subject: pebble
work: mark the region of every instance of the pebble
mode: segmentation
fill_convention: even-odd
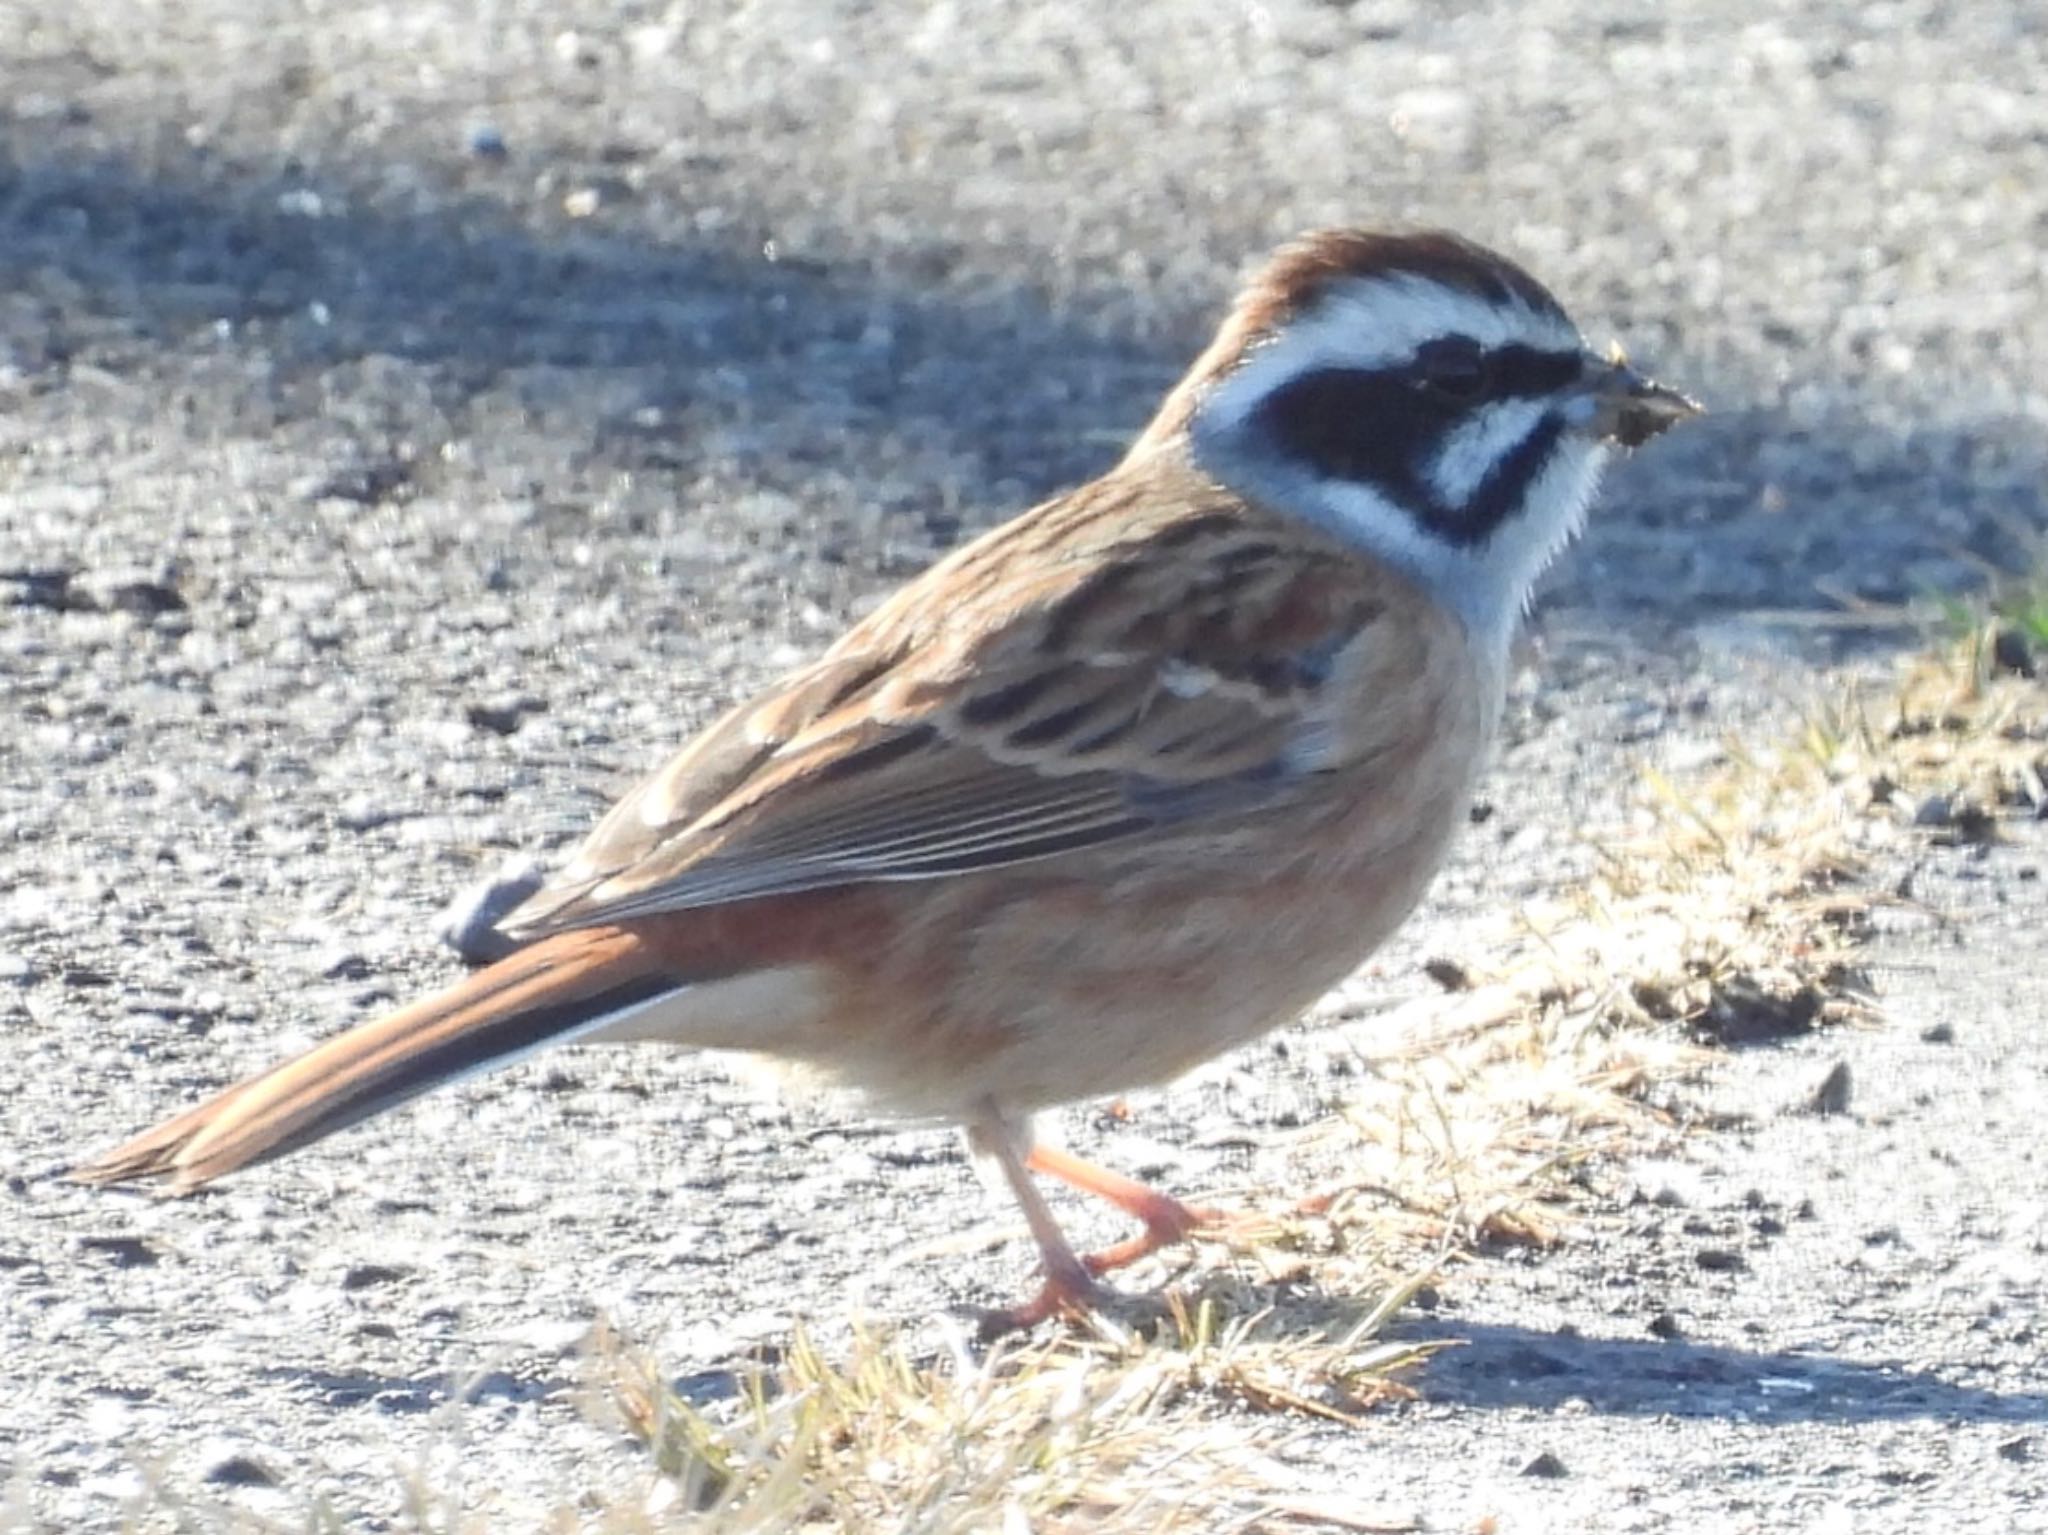
[[[516,694],[485,700],[471,701],[465,708],[466,718],[473,727],[503,736],[509,736],[517,731],[528,715],[545,711],[547,707],[545,700],[531,694]]]
[[[160,1256],[144,1238],[128,1234],[108,1234],[104,1235],[86,1235],[78,1238],[78,1246],[83,1250],[106,1255],[117,1268],[155,1267]]]
[[[2033,650],[2025,634],[2010,625],[2001,625],[1994,636],[1992,661],[1998,669],[2030,679],[2037,675],[2037,666]]]
[[[414,1270],[403,1266],[372,1263],[364,1263],[350,1266],[341,1276],[340,1287],[344,1292],[353,1292],[392,1284],[410,1277]]]
[[[1840,1115],[1847,1112],[1852,1099],[1853,1081],[1849,1064],[1844,1060],[1838,1060],[1831,1067],[1825,1076],[1809,1095],[1806,1104],[1808,1112],[1824,1116]]]
[[[1913,820],[1915,825],[1926,827],[1946,826],[1953,818],[1953,803],[1950,796],[1938,793],[1929,795],[1922,799],[1915,809]]]
[[[579,1354],[592,1336],[593,1324],[589,1316],[580,1317],[536,1319],[517,1324],[505,1330],[503,1337],[507,1342],[543,1355],[565,1358]]]
[[[203,1478],[206,1483],[213,1485],[247,1487],[275,1487],[281,1484],[279,1476],[250,1453],[232,1450],[208,1466]]]

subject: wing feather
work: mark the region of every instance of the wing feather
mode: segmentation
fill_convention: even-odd
[[[521,937],[645,914],[851,883],[945,877],[1086,849],[1286,801],[1331,761],[1330,682],[1346,658],[1386,629],[1380,583],[1318,536],[1223,498],[1192,516],[1152,517],[1081,502],[1085,491],[1002,528],[925,575],[817,662],[718,722],[614,808],[559,877],[505,924]]]

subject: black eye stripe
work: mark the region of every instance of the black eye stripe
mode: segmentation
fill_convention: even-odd
[[[1579,354],[1544,351],[1517,344],[1471,353],[1474,367],[1484,371],[1486,382],[1479,398],[1494,400],[1537,397],[1564,388],[1581,377],[1583,363]],[[1418,381],[1426,381],[1431,374],[1431,362],[1422,354],[1402,372]]]
[[[1297,377],[1275,390],[1259,406],[1258,417],[1265,434],[1286,457],[1303,464],[1321,477],[1371,481],[1390,486],[1410,479],[1414,444],[1441,432],[1442,412],[1418,396],[1401,370],[1323,369]]]
[[[1548,396],[1576,382],[1584,369],[1580,355],[1511,344],[1485,352],[1486,386],[1471,398],[1447,399],[1441,392],[1418,386],[1419,359],[1382,369],[1328,368],[1307,373],[1274,390],[1258,409],[1257,425],[1280,455],[1322,478],[1369,483],[1451,541],[1469,546],[1483,541],[1513,512],[1563,436],[1563,422],[1552,413],[1543,417],[1524,440],[1505,453],[1461,506],[1444,505],[1423,475],[1431,454],[1456,424],[1499,402]]]
[[[1526,398],[1548,394],[1567,387],[1582,377],[1584,364],[1580,354],[1548,352],[1521,346],[1508,346],[1492,351],[1493,384],[1488,393],[1492,398]]]
[[[1373,480],[1393,490],[1411,479],[1421,445],[1440,438],[1448,420],[1495,402],[1543,397],[1566,387],[1580,377],[1583,365],[1579,354],[1550,352],[1511,344],[1484,353],[1488,372],[1485,389],[1468,399],[1451,400],[1417,386],[1419,363],[1410,362],[1386,369],[1326,368],[1307,373],[1275,390],[1259,408],[1260,424],[1289,455],[1324,477]]]

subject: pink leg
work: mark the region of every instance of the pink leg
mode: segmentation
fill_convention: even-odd
[[[1098,1305],[1105,1293],[1095,1277],[1124,1266],[1220,1221],[1217,1213],[1188,1205],[1137,1181],[1095,1165],[1061,1150],[1033,1144],[1020,1152],[1018,1131],[990,1105],[984,1117],[969,1127],[970,1146],[995,1159],[1022,1208],[1040,1254],[1044,1282],[1035,1298],[992,1319],[1002,1326],[1024,1328],[1056,1315],[1080,1315]],[[1142,1233],[1096,1254],[1078,1256],[1031,1177],[1031,1171],[1043,1172],[1085,1192],[1105,1199],[1143,1223]]]
[[[991,1111],[987,1119],[969,1127],[970,1146],[996,1160],[1021,1207],[1040,1253],[1043,1284],[1034,1299],[987,1318],[991,1331],[1028,1328],[1052,1317],[1084,1315],[1102,1299],[1102,1291],[1095,1281],[1089,1263],[1077,1255],[1060,1228],[1048,1204],[1031,1179],[1024,1156],[1020,1156],[1011,1126]]]
[[[1101,1197],[1140,1221],[1145,1229],[1137,1236],[1080,1260],[1091,1274],[1101,1275],[1134,1262],[1162,1248],[1185,1240],[1197,1230],[1216,1225],[1221,1218],[1216,1211],[1188,1205],[1141,1182],[1096,1165],[1062,1150],[1035,1144],[1024,1160],[1027,1168],[1058,1179],[1079,1190]]]

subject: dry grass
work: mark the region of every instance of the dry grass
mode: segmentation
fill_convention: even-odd
[[[830,1355],[800,1331],[779,1363],[752,1376],[738,1400],[714,1416],[678,1400],[646,1353],[609,1339],[597,1351],[611,1410],[648,1447],[663,1480],[653,1503],[617,1520],[615,1529],[725,1532],[902,1531],[909,1535],[963,1535],[983,1531],[1277,1530],[1301,1527],[1273,1491],[1287,1480],[1272,1460],[1276,1436],[1247,1426],[1296,1416],[1350,1423],[1391,1390],[1388,1374],[1427,1350],[1373,1343],[1381,1321],[1408,1298],[1401,1291],[1341,1332],[1278,1323],[1273,1311],[1236,1312],[1234,1298],[1173,1296],[1147,1329],[1105,1321],[983,1350],[956,1333],[933,1359],[917,1359],[900,1340],[860,1332]]]

